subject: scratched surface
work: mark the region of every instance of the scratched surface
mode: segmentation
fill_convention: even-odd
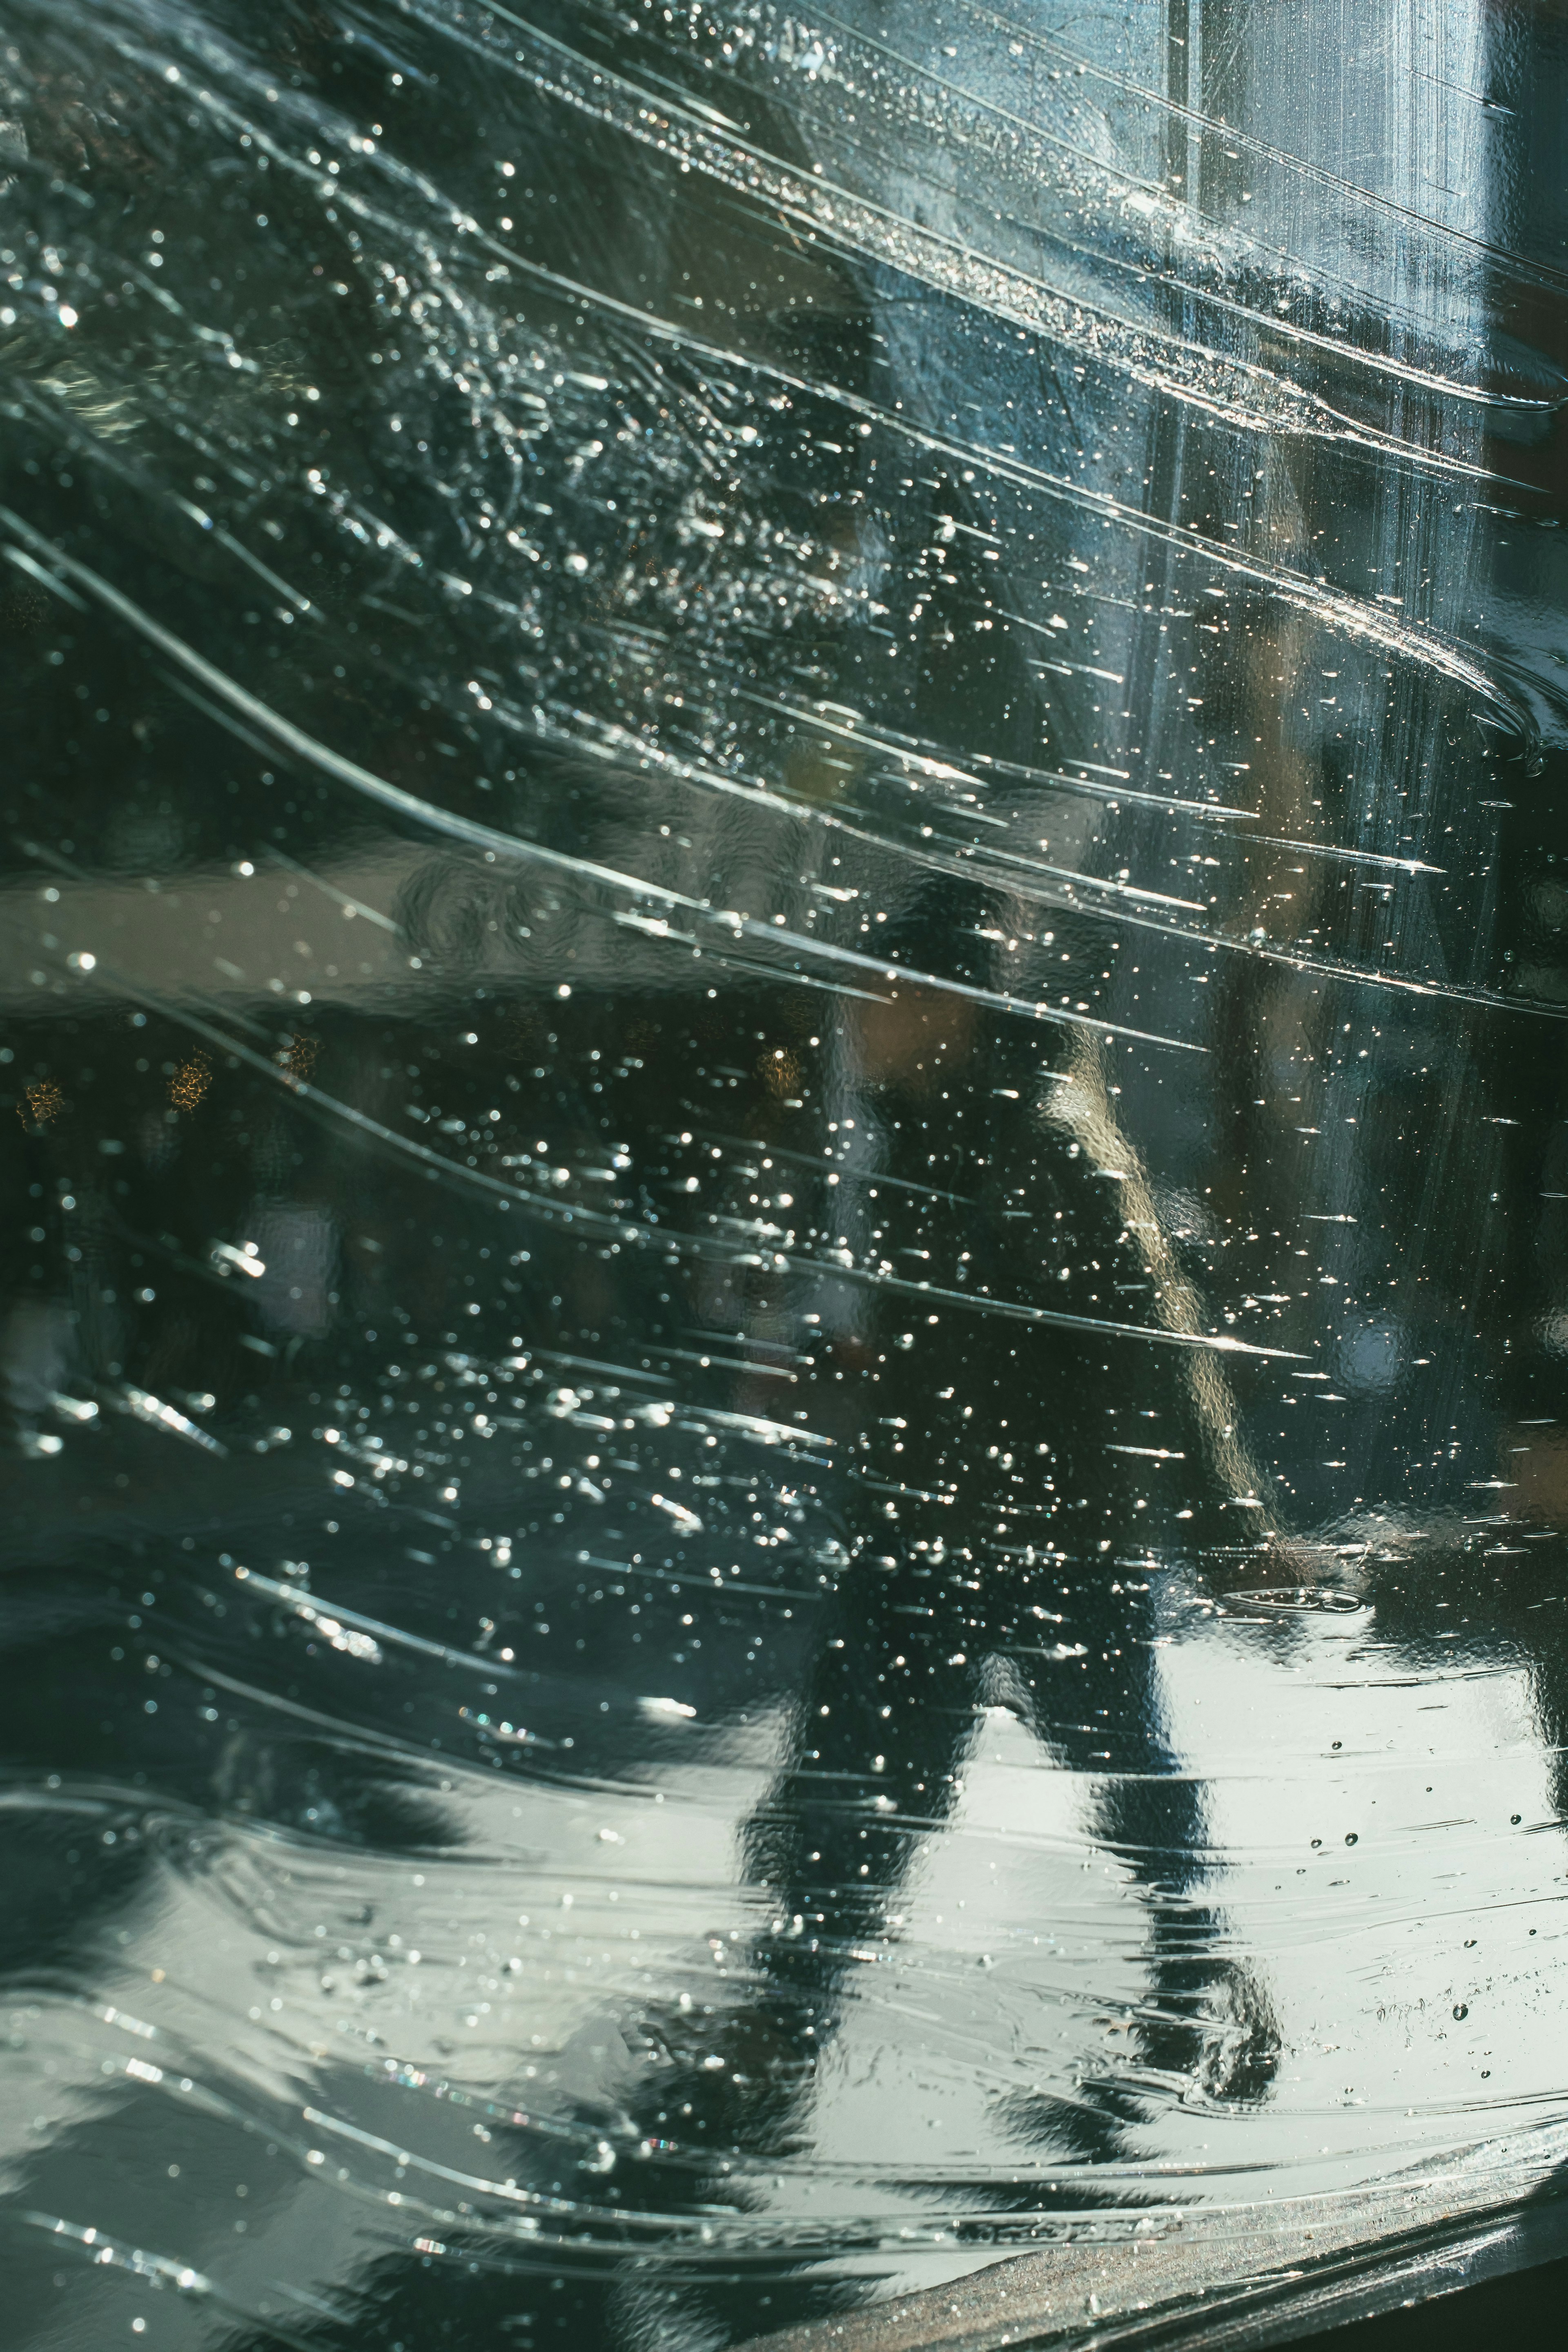
[[[769,2337],[804,2352],[1113,2341],[1257,2345],[1563,2251],[1568,1692],[1568,690],[1562,520],[1568,375],[1568,27],[1521,0],[844,0],[837,13],[597,0],[0,0],[0,2247],[17,2352],[139,2340],[169,2352],[715,2352]]]

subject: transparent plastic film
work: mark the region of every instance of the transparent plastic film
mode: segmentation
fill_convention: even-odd
[[[0,2231],[16,2346],[136,2338],[175,2352],[704,2352],[1270,2344],[1567,2253],[1563,1942],[1568,1690],[1568,862],[1563,554],[1568,34],[1560,10],[1488,0],[846,1],[838,10],[428,0],[0,0],[0,1034],[3,1855]]]

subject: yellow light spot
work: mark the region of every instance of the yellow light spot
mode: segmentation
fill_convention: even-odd
[[[25,1103],[17,1106],[18,1116],[26,1125],[29,1119],[36,1125],[44,1126],[58,1116],[65,1108],[65,1100],[60,1089],[53,1080],[44,1079],[29,1083],[25,1088]]]
[[[177,1067],[169,1083],[169,1100],[177,1110],[191,1111],[199,1106],[212,1082],[211,1064],[205,1055],[197,1054]]]

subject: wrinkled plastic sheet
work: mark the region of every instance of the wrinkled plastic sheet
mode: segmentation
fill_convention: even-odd
[[[1562,539],[1563,30],[1556,11],[1470,0],[773,6],[5,0],[0,9],[0,627],[6,656],[0,933],[5,1396],[1,2139],[9,2341],[235,2347],[983,2347],[1026,2343],[1267,2344],[1564,2252],[1562,2000],[1568,1211]]]

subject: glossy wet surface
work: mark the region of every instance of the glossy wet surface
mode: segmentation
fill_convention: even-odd
[[[1128,2329],[1144,2302],[1194,2343],[1245,2306],[1253,2342],[1561,2252],[1568,1448],[1568,827],[1563,824],[1561,29],[1548,12],[1478,5],[851,9],[829,23],[745,10],[9,5],[0,16],[0,615],[6,687],[0,890],[5,1396],[1,2151],[12,2341],[323,2351],[1004,2342],[1023,2298],[1036,2341]]]

